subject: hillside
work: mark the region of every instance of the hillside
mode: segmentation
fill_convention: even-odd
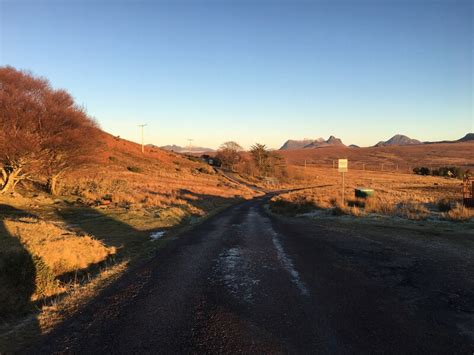
[[[230,184],[205,163],[196,158],[192,160],[180,154],[159,149],[147,147],[142,155],[140,145],[102,132],[102,144],[95,156],[95,162],[79,169],[73,170],[66,175],[63,184],[63,193],[67,194],[73,191],[82,191],[88,180],[98,178],[106,185],[114,181],[121,180],[126,187],[116,193],[132,203],[136,203],[165,208],[168,203],[175,207],[182,207],[190,212],[196,211],[195,207],[201,204],[206,205],[211,201],[240,196],[248,195],[249,191],[244,190],[240,187]],[[205,213],[206,208],[205,209],[198,213]]]
[[[407,171],[416,166],[430,166],[434,167],[445,166],[456,166],[470,168],[474,168],[474,140],[469,142],[451,143],[426,144],[399,146],[363,147],[355,149],[351,149],[336,147],[330,147],[323,149],[304,149],[278,152],[286,159],[289,164],[303,165],[306,159],[307,164],[314,164],[320,166],[332,166],[333,162],[340,158],[349,158],[349,168],[363,168],[380,170],[384,163],[384,170],[395,170],[397,166],[399,170]]]

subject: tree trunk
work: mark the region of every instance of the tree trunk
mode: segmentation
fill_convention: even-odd
[[[22,169],[18,168],[8,172],[7,173],[4,169],[3,171],[5,174],[3,178],[3,185],[0,190],[0,194],[6,193],[7,192],[11,190],[13,191],[16,185],[22,177],[19,175]]]
[[[48,179],[46,187],[49,194],[50,193],[52,195],[57,195],[57,181],[60,174],[57,174],[50,176]]]
[[[6,170],[2,167],[0,167],[0,174],[1,172],[0,181],[0,186],[2,186],[2,188],[5,183],[6,183],[7,179],[7,174]]]

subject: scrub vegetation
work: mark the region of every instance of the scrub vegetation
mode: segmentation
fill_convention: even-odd
[[[425,176],[388,172],[349,170],[345,177],[345,204],[342,206],[342,179],[337,169],[325,168],[295,168],[300,173],[300,178],[308,186],[314,186],[313,188],[281,194],[272,198],[269,205],[274,212],[287,215],[297,215],[307,213],[324,211],[334,214],[344,214],[358,216],[382,215],[399,217],[414,220],[432,219],[458,221],[468,221],[474,219],[474,210],[462,206],[461,180],[452,178],[433,176]],[[355,190],[359,187],[372,188],[375,192],[373,196],[366,198],[355,198]]]

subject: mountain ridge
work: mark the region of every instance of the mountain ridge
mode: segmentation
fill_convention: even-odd
[[[319,148],[323,147],[336,146],[345,146],[341,139],[340,139],[332,135],[326,140],[323,138],[311,139],[295,140],[289,139],[281,146],[279,150],[287,150],[306,149]]]

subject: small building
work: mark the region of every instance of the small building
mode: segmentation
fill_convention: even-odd
[[[217,167],[221,167],[222,163],[218,158],[210,156],[210,155],[205,154],[201,156],[201,160],[207,163],[212,166]]]

